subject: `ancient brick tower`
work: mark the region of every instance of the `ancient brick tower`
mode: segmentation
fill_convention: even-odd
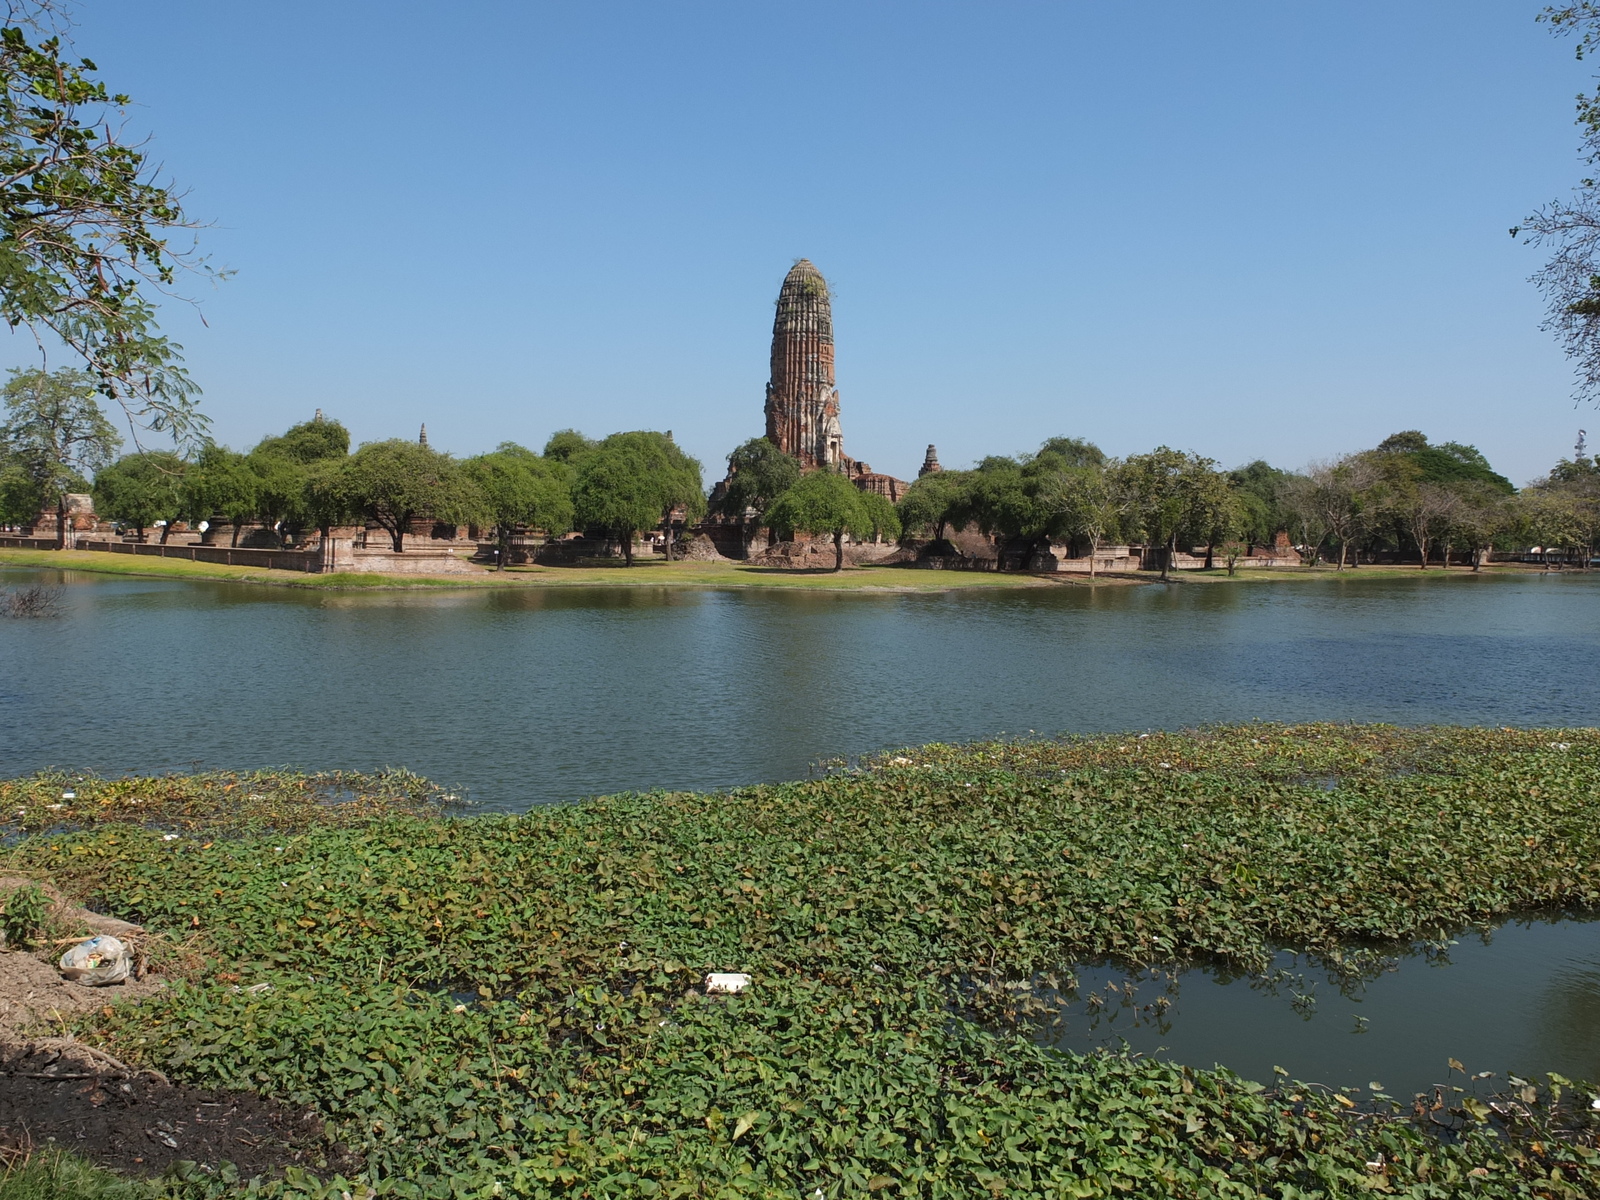
[[[773,329],[770,379],[765,392],[766,437],[784,452],[798,459],[804,471],[823,466],[841,470],[846,464],[839,421],[839,398],[834,377],[834,346],[830,299],[825,279],[810,261],[802,259],[789,271],[780,290]]]

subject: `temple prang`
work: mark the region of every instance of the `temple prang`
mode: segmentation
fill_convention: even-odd
[[[830,297],[826,281],[810,260],[801,259],[790,269],[780,289],[773,327],[769,377],[765,398],[766,437],[782,451],[798,460],[803,470],[843,468],[843,441],[839,418],[840,406],[834,371],[834,342]]]
[[[847,475],[861,490],[876,492],[896,502],[909,486],[905,481],[875,471],[844,453],[840,413],[840,394],[836,383],[833,323],[829,287],[817,267],[804,257],[792,266],[780,289],[773,326],[769,381],[766,387],[764,410],[767,440],[798,461],[802,470],[831,469]]]

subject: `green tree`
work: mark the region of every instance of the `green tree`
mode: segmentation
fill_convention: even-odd
[[[970,510],[969,495],[972,484],[972,472],[945,470],[923,476],[913,483],[899,501],[898,512],[905,533],[926,535],[936,542],[944,540],[948,526],[962,523],[959,518]]]
[[[1053,459],[1065,468],[1106,467],[1108,459],[1096,444],[1083,439],[1064,437],[1055,437],[1047,440],[1034,457],[1035,462]]]
[[[0,526],[31,524],[44,506],[44,497],[36,482],[4,440],[0,437]]]
[[[1239,536],[1245,540],[1248,548],[1273,544],[1279,531],[1288,531],[1293,522],[1283,503],[1283,489],[1291,477],[1289,473],[1273,467],[1263,460],[1257,460],[1228,473],[1242,509],[1242,526]]]
[[[363,513],[360,505],[350,492],[348,475],[344,469],[346,459],[322,458],[305,465],[301,479],[302,514],[307,524],[316,526],[322,539],[330,538],[333,526],[350,524],[362,519]]]
[[[266,438],[253,449],[252,454],[274,456],[303,465],[327,459],[342,459],[349,454],[350,434],[340,422],[322,417],[320,411],[314,419],[294,425],[282,435]]]
[[[86,372],[68,369],[47,372],[41,369],[14,368],[3,391],[7,420],[0,427],[0,442],[6,446],[12,470],[31,480],[34,496],[42,503],[54,502],[57,513],[57,549],[66,546],[66,494],[83,486],[84,476],[97,471],[110,461],[122,441],[95,401],[94,379]],[[28,489],[15,477],[11,489],[14,504],[25,500]]]
[[[627,565],[633,566],[633,543],[638,533],[665,523],[668,527],[668,553],[671,557],[671,514],[681,508],[688,523],[704,515],[706,503],[698,461],[687,455],[667,436],[650,430],[613,434],[578,456],[573,494],[575,523],[621,543]]]
[[[572,527],[573,507],[566,473],[520,445],[506,441],[496,451],[467,460],[462,466],[467,477],[476,483],[484,498],[486,514],[495,531],[499,551],[497,569],[503,570],[509,557],[510,539],[519,527],[536,527],[554,536],[564,533]]]
[[[1294,544],[1305,566],[1312,567],[1316,565],[1328,536],[1318,485],[1308,474],[1289,474],[1280,484],[1278,491],[1279,509],[1285,518]]]
[[[871,538],[875,532],[886,533],[895,514],[882,496],[886,510],[877,510],[857,487],[842,475],[829,470],[817,470],[806,474],[776,500],[761,520],[779,534],[790,535],[797,531],[832,538],[836,553],[835,572],[843,567],[843,540],[846,535],[859,539]],[[894,518],[894,531],[898,535],[898,520]]]
[[[1003,569],[1008,545],[1020,545],[1029,560],[1049,539],[1064,539],[1075,536],[1063,500],[1069,479],[1080,471],[1104,470],[1105,456],[1094,444],[1078,439],[1059,437],[1046,441],[1037,452],[1021,459],[993,456],[982,461],[972,476],[963,501],[952,508],[953,515],[974,520],[982,532],[997,538],[997,568]]]
[[[232,545],[237,546],[242,525],[252,519],[259,506],[260,480],[244,455],[213,444],[207,446],[184,474],[182,484],[182,501],[185,518],[195,523],[220,515],[230,523],[232,530]]]
[[[1235,544],[1242,535],[1246,524],[1246,506],[1239,496],[1228,474],[1208,467],[1194,471],[1191,484],[1193,494],[1191,516],[1191,531],[1206,548],[1204,569],[1213,569],[1215,548],[1220,544]],[[1229,565],[1229,573],[1233,574],[1237,559],[1235,555]]]
[[[1431,445],[1420,431],[1405,431],[1386,438],[1376,449],[1378,454],[1397,457],[1411,464],[1418,483],[1449,484],[1472,482],[1489,485],[1510,496],[1516,489],[1507,478],[1494,471],[1482,453],[1475,447],[1454,442]]]
[[[41,511],[46,499],[37,482],[21,463],[0,448],[0,524],[25,526],[30,525]]]
[[[972,473],[970,485],[956,515],[976,525],[982,533],[995,539],[997,550],[996,568],[1003,571],[1008,545],[1025,536],[1031,537],[1044,520],[1036,490],[1030,487],[1021,462],[1008,456],[989,456],[982,460]]]
[[[861,497],[866,523],[864,537],[893,542],[898,540],[902,531],[902,525],[894,503],[881,493],[862,491]]]
[[[152,296],[170,293],[180,269],[208,271],[203,259],[170,244],[170,231],[196,227],[139,145],[125,142],[120,133],[130,98],[109,92],[88,59],[70,60],[59,36],[33,42],[22,27],[0,29],[0,178],[7,184],[0,192],[0,315],[10,327],[50,332],[83,359],[98,390],[119,403],[135,425],[170,433],[181,445],[201,440],[206,423],[194,404],[199,391],[181,365],[181,348],[159,333]]]
[[[280,525],[292,532],[313,524],[321,527],[325,536],[329,525],[360,511],[360,505],[336,504],[330,510],[326,504],[337,492],[332,469],[347,459],[350,434],[340,422],[319,416],[294,426],[281,435],[265,438],[250,451],[246,463],[257,479],[257,516],[268,529],[277,530]],[[318,491],[315,501],[310,491],[315,480]]]
[[[1479,483],[1465,483],[1454,486],[1457,500],[1446,534],[1446,566],[1451,547],[1469,552],[1473,572],[1479,571],[1494,543],[1513,527],[1512,508],[1515,501],[1491,486]]]
[[[547,460],[564,463],[575,467],[578,460],[596,447],[597,443],[574,429],[564,429],[553,433],[547,441],[543,450],[543,457]]]
[[[447,522],[476,516],[483,500],[474,487],[463,478],[458,464],[448,455],[416,442],[400,438],[365,444],[344,461],[340,470],[342,490],[350,505],[389,534],[394,552],[403,552],[405,535],[415,517],[427,516]]]
[[[1096,575],[1095,559],[1102,542],[1119,524],[1123,507],[1113,482],[1119,464],[1102,462],[1069,467],[1055,479],[1048,501],[1058,516],[1058,525],[1070,538],[1082,538],[1088,545],[1091,579]]]
[[[1317,509],[1317,522],[1326,534],[1339,544],[1338,570],[1343,570],[1347,551],[1355,567],[1357,546],[1364,535],[1393,510],[1393,496],[1397,485],[1393,476],[1395,470],[1404,469],[1406,464],[1390,460],[1390,475],[1386,479],[1383,456],[1371,452],[1349,455],[1331,462],[1315,463],[1308,468],[1306,498]]]
[[[142,539],[148,527],[162,523],[161,543],[166,544],[173,523],[184,511],[184,480],[186,463],[171,451],[144,451],[122,457],[97,473],[94,483],[94,495],[97,512],[111,520],[135,527]]]
[[[1148,454],[1130,456],[1117,471],[1117,488],[1131,523],[1143,531],[1151,545],[1160,547],[1162,580],[1169,579],[1180,533],[1203,523],[1211,477],[1216,474],[1214,461],[1195,454],[1186,454],[1163,446]]]
[[[1525,489],[1516,497],[1515,514],[1529,544],[1539,544],[1547,550],[1555,545],[1570,553],[1575,551],[1586,568],[1600,539],[1600,465],[1583,455],[1573,461],[1561,460],[1546,478]]]
[[[743,530],[748,528],[747,513],[752,511],[758,516],[767,510],[776,498],[799,480],[801,472],[798,460],[784,453],[765,437],[749,439],[728,456],[728,473],[725,489],[718,500],[717,511],[725,517],[738,522]]]
[[[1419,547],[1420,569],[1426,570],[1430,551],[1435,541],[1446,535],[1459,507],[1458,495],[1450,488],[1439,483],[1421,482],[1405,494],[1400,511],[1413,541]]]

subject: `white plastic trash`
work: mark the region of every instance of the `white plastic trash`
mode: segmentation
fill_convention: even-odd
[[[59,968],[67,979],[93,986],[103,986],[120,983],[127,979],[131,970],[131,959],[122,941],[114,936],[101,935],[79,943],[68,949],[59,960]]]
[[[707,993],[738,993],[747,988],[751,982],[751,975],[744,973],[717,973],[713,972],[706,977],[705,984]]]

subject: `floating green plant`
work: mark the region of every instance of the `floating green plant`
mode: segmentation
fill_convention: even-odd
[[[1029,982],[1088,959],[1141,964],[1200,959],[1261,971],[1282,944],[1340,962],[1352,944],[1428,941],[1526,909],[1580,909],[1600,904],[1600,735],[1584,731],[1249,726],[1190,734],[925,747],[883,755],[810,781],[709,793],[626,794],[509,817],[446,818],[420,780],[386,793],[348,776],[341,787],[382,800],[360,810],[291,800],[325,785],[274,774],[281,803],[242,823],[233,801],[248,776],[125,782],[104,815],[96,782],[58,824],[88,827],[26,836],[0,852],[0,864],[48,878],[110,912],[199,945],[206,964],[149,1001],[95,1017],[84,1030],[119,1054],[192,1082],[252,1089],[317,1108],[368,1167],[362,1183],[402,1196],[1356,1196],[1589,1196],[1600,1192],[1597,1121],[1586,1090],[1561,1080],[1507,1097],[1445,1090],[1419,1107],[1116,1055],[1073,1056],[1034,1044],[1024,1033]],[[0,785],[30,830],[49,778]],[[334,1196],[359,1182],[294,1177],[263,1189]],[[750,973],[748,990],[708,995],[711,971]],[[186,1196],[224,1192],[201,1172],[169,1186]],[[177,798],[153,817],[141,792]]]

